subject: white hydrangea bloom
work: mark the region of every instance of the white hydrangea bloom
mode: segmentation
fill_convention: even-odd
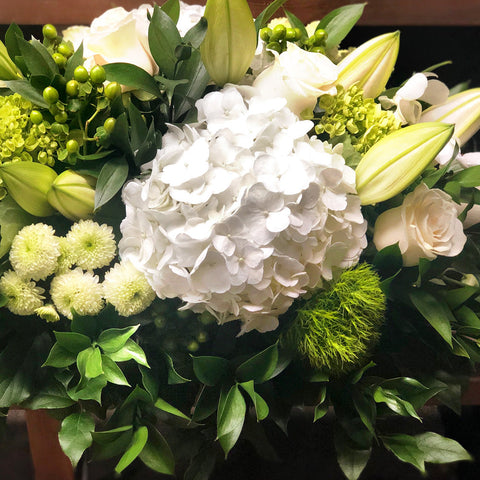
[[[227,85],[222,91],[211,93],[197,103],[199,122],[181,128],[171,126],[163,139],[163,147],[152,162],[145,167],[151,174],[127,183],[123,193],[127,214],[121,226],[123,237],[119,245],[120,257],[129,260],[144,273],[159,297],[180,297],[190,309],[199,312],[207,310],[216,316],[220,323],[241,318],[243,331],[253,330],[268,331],[277,328],[279,315],[285,312],[296,298],[334,276],[335,272],[356,264],[366,243],[366,225],[355,190],[355,173],[345,163],[340,150],[307,135],[313,125],[308,121],[301,121],[286,107],[283,99],[264,99],[256,96],[253,88]]]

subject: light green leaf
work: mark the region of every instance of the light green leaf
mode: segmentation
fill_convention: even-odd
[[[109,354],[108,355],[113,361],[118,362],[127,361],[132,359],[139,364],[149,368],[145,353],[141,347],[135,342],[130,338],[125,342],[125,345],[117,351]]]
[[[171,385],[175,385],[190,382],[191,380],[184,377],[179,374],[174,367],[173,360],[167,353],[163,352],[163,354],[167,368],[168,384]]]
[[[422,315],[450,346],[452,346],[452,338],[451,323],[455,323],[455,318],[446,304],[442,300],[435,297],[429,293],[423,290],[413,290],[409,296],[411,301],[417,309]]]
[[[236,375],[239,380],[243,382],[254,380],[255,383],[262,383],[270,379],[277,365],[278,359],[278,344],[276,343],[246,361],[239,366],[236,371]]]
[[[91,346],[91,342],[90,338],[85,335],[79,333],[69,332],[54,332],[58,345],[73,354],[77,354],[81,351],[86,349]]]
[[[476,287],[468,286],[464,287],[447,291],[444,295],[448,305],[453,311],[458,308],[467,301],[474,296],[480,294],[480,288]]]
[[[226,396],[222,406],[223,407],[218,409],[219,415],[217,421],[217,438],[226,456],[236,443],[240,435],[244,423],[246,411],[246,403],[237,385],[234,385],[230,390]]]
[[[119,385],[130,386],[125,376],[119,366],[112,360],[106,355],[102,355],[102,362],[103,372],[106,380],[111,383]]]
[[[74,71],[77,66],[83,65],[84,60],[83,55],[84,48],[82,43],[68,60],[66,65],[65,70],[64,78],[68,81],[74,78]]]
[[[117,464],[115,468],[115,472],[120,473],[127,467],[139,456],[146,444],[148,439],[148,430],[146,426],[141,426],[134,432],[132,440],[128,448],[122,456]]]
[[[97,340],[97,343],[102,349],[105,353],[113,353],[117,352],[124,347],[128,339],[136,332],[139,327],[139,325],[132,326],[123,328],[113,328],[106,330],[102,331]]]
[[[95,430],[95,423],[93,418],[87,413],[75,413],[70,415],[63,420],[59,434],[59,441],[63,451],[68,456],[74,467],[77,465],[84,452],[92,443],[92,437],[91,433]]]
[[[98,376],[98,377],[86,380],[81,381],[81,383],[75,387],[68,390],[68,393],[71,398],[76,401],[81,400],[93,400],[101,404],[101,396],[103,388],[107,385],[107,381],[103,375]]]
[[[180,13],[180,7],[179,0],[167,0],[161,7],[161,8],[173,21],[176,24],[178,21]]]
[[[44,362],[43,366],[48,366],[58,368],[64,368],[69,366],[76,362],[77,354],[72,353],[57,343],[55,343],[50,351],[46,361]]]
[[[327,413],[329,408],[328,405],[319,404],[315,406],[314,413],[314,419],[313,421],[315,422],[320,419],[324,417]]]
[[[255,19],[255,26],[258,34],[260,29],[266,26],[270,19],[275,13],[287,0],[275,0],[270,3],[267,6]]]
[[[28,41],[17,35],[17,44],[20,50],[23,59],[29,71],[32,76],[45,76],[52,80],[55,74],[59,73],[58,68],[51,55],[46,48],[41,43],[36,40]]]
[[[254,390],[254,381],[250,379],[250,381],[239,384],[247,393],[250,397],[254,405],[255,411],[256,411],[257,421],[262,421],[268,416],[269,412],[269,408],[267,404],[263,398]]]
[[[90,347],[80,352],[77,357],[77,367],[82,377],[89,379],[95,378],[103,374],[102,361],[100,348],[91,346]]]
[[[155,407],[160,409],[161,410],[176,416],[184,419],[190,421],[190,418],[178,409],[167,402],[161,398],[158,398],[155,403]]]
[[[149,426],[148,431],[148,441],[141,452],[139,457],[148,467],[157,472],[168,475],[174,475],[175,471],[175,460],[172,452],[168,444],[164,438],[156,428],[152,426]]]
[[[442,464],[447,463],[466,460],[467,461],[472,461],[473,459],[471,455],[456,441],[442,436],[433,432],[428,432],[421,434],[415,436],[419,449],[423,451],[425,462]]]

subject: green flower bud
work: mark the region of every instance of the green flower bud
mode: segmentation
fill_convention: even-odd
[[[55,115],[55,121],[61,124],[65,123],[68,119],[68,114],[64,111],[61,112]]]
[[[9,194],[17,203],[24,210],[33,215],[41,217],[53,214],[54,210],[47,200],[47,193],[58,174],[53,169],[46,165],[34,162],[7,162],[0,164],[0,177]]]
[[[280,41],[284,39],[285,39],[286,33],[286,27],[282,24],[277,24],[273,29],[272,34],[270,38],[270,41]]]
[[[435,122],[429,122],[412,125],[393,132],[386,136],[372,147],[364,156],[356,168],[356,184],[357,192],[363,205],[369,205],[389,199],[401,192],[416,179],[438,154],[453,135],[454,125]]]
[[[392,72],[398,55],[399,47],[399,31],[378,36],[366,42],[345,57],[338,65],[339,74],[337,83],[347,88],[356,83],[363,90],[365,98],[375,98],[383,91]]]
[[[80,65],[81,66],[77,66],[74,70],[74,79],[79,82],[84,83],[88,80],[89,76],[87,69],[84,66]]]
[[[47,103],[51,104],[52,105],[56,103],[59,99],[59,94],[57,90],[53,87],[49,86],[50,87],[46,87],[43,91],[43,97]]]
[[[315,31],[314,37],[314,41],[315,45],[319,45],[317,46],[324,44],[327,38],[327,32],[323,29],[319,29]]]
[[[260,30],[260,37],[263,41],[268,43],[272,34],[272,30],[270,28],[266,27],[265,27]]]
[[[435,105],[429,108],[422,113],[420,121],[425,122],[437,121],[454,124],[455,128],[454,135],[458,140],[460,146],[464,145],[480,128],[480,87],[474,89],[470,89],[449,97],[445,103],[439,105]]]
[[[70,139],[66,144],[66,148],[69,154],[72,154],[78,152],[79,148],[79,146],[78,141],[74,139]]]
[[[57,31],[54,25],[50,24],[45,24],[42,28],[42,33],[45,39],[54,40],[57,38]]]
[[[297,40],[296,36],[297,36],[296,32],[294,28],[288,28],[286,29],[285,40],[289,41],[293,41],[292,42]]]
[[[102,84],[106,79],[106,73],[103,67],[99,65],[95,65],[91,70],[90,73],[90,77],[91,81],[95,84]]]
[[[82,175],[71,170],[66,170],[59,175],[52,184],[47,194],[47,199],[50,204],[64,216],[73,221],[90,217],[93,213],[95,200],[95,189],[96,179],[88,175]]]
[[[73,50],[71,46],[67,43],[66,42],[62,42],[58,47],[57,49],[58,53],[62,54],[63,55],[67,58],[68,58],[73,54]]]
[[[0,80],[8,81],[9,80],[17,80],[22,77],[17,67],[13,61],[12,61],[4,44],[0,40]]]
[[[202,59],[205,66],[212,79],[217,85],[222,86],[228,83],[238,83],[246,73],[254,56],[257,42],[257,35],[251,11],[246,0],[207,0],[204,16],[208,22],[208,29],[204,40],[200,48]]]

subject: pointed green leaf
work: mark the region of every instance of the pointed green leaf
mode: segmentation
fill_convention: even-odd
[[[92,379],[97,377],[103,374],[102,362],[101,353],[99,348],[90,346],[90,347],[80,352],[77,357],[77,366],[81,376],[88,379]]]
[[[467,286],[464,287],[447,291],[444,295],[448,305],[453,311],[458,308],[472,297],[480,294],[480,288],[476,287]]]
[[[117,352],[124,347],[128,339],[136,332],[139,327],[139,325],[132,326],[123,328],[112,328],[101,332],[97,340],[97,343],[102,349],[105,353],[113,353]]]
[[[134,433],[130,444],[128,448],[122,456],[117,464],[115,468],[115,472],[120,473],[127,467],[139,456],[146,444],[148,439],[148,430],[146,426],[140,426]]]
[[[54,332],[58,345],[73,354],[77,354],[81,351],[86,349],[91,346],[91,342],[90,338],[84,335],[79,333],[69,332]]]
[[[179,374],[174,367],[173,360],[167,353],[163,352],[163,354],[167,368],[168,384],[171,385],[175,385],[190,382],[191,380],[184,377]]]
[[[192,356],[193,368],[195,374],[199,381],[209,386],[214,386],[221,382],[228,374],[230,366],[229,361],[221,357],[207,356],[202,356],[196,357]]]
[[[243,363],[237,368],[236,373],[237,378],[242,382],[252,380],[256,383],[262,383],[270,379],[277,365],[278,359],[278,344],[276,343],[269,347]]]
[[[79,385],[73,388],[68,390],[68,393],[71,398],[76,401],[81,400],[93,400],[100,404],[101,404],[101,396],[103,388],[107,385],[107,381],[103,375],[98,376],[98,377],[82,381]]]
[[[44,100],[42,94],[37,90],[26,80],[11,80],[4,82],[6,86],[15,93],[19,94],[24,98],[30,101],[34,104],[40,107],[47,108],[49,107],[48,103]]]
[[[381,439],[385,447],[403,462],[409,463],[415,467],[423,473],[425,473],[425,455],[422,449],[419,448],[416,438],[405,434],[398,434],[396,435],[382,436]]]
[[[72,56],[68,59],[66,64],[64,78],[68,81],[74,78],[74,72],[75,68],[83,64],[84,60],[83,55],[84,47],[83,49],[83,42],[77,49]]]
[[[183,38],[183,42],[192,46],[195,48],[199,48],[205,37],[207,30],[207,20],[203,17],[201,17],[197,24],[196,24],[189,30],[187,32]]]
[[[87,413],[75,413],[70,415],[63,420],[59,434],[59,441],[63,451],[69,458],[73,466],[75,467],[86,449],[92,444],[92,433],[95,428],[95,423],[93,418]]]
[[[371,454],[371,449],[356,449],[352,447],[347,436],[343,430],[343,429],[338,428],[335,432],[334,440],[338,463],[344,474],[348,480],[357,480],[367,464]]]
[[[273,2],[269,3],[265,9],[256,17],[255,22],[255,26],[258,34],[260,29],[267,25],[270,19],[281,6],[286,3],[287,0],[274,0]]]
[[[130,386],[125,376],[119,366],[112,360],[106,355],[102,355],[102,362],[103,372],[106,380],[111,383],[119,385]]]
[[[262,421],[268,416],[269,412],[269,408],[267,404],[263,398],[254,390],[254,383],[251,379],[250,381],[239,384],[247,393],[250,397],[254,405],[255,411],[256,411],[257,421]]]
[[[128,63],[111,63],[103,66],[106,72],[108,82],[109,81],[115,81],[121,84],[132,88],[136,90],[141,90],[157,97],[161,96],[161,93],[155,80],[151,75],[141,68],[135,65]]]
[[[58,368],[64,368],[69,366],[76,362],[77,354],[72,353],[57,343],[55,343],[52,348],[46,360],[42,366],[48,366]]]
[[[456,441],[442,436],[433,432],[426,432],[415,436],[418,447],[424,452],[425,458],[425,462],[440,464],[461,461],[472,461],[473,459],[471,455]]]
[[[29,398],[27,401],[22,403],[23,408],[34,410],[41,409],[57,409],[69,407],[75,403],[68,395],[63,385],[55,379],[51,379],[41,385],[40,389],[34,396]]]
[[[353,402],[362,422],[366,427],[372,435],[375,435],[375,425],[377,409],[376,408],[376,404],[372,396],[361,393],[355,390],[353,398]]]
[[[161,7],[161,8],[173,21],[176,24],[178,21],[180,13],[180,7],[179,0],[167,0]]]
[[[57,66],[48,50],[42,44],[36,40],[26,41],[23,37],[17,36],[17,44],[20,50],[23,60],[31,75],[47,76],[51,80],[59,71]]]
[[[228,393],[223,404],[221,411],[219,406],[219,417],[217,421],[217,438],[226,456],[236,443],[240,435],[244,423],[246,411],[246,403],[237,385],[233,385]]]
[[[115,352],[109,353],[108,355],[113,361],[118,362],[127,361],[132,359],[139,364],[149,368],[145,353],[141,347],[135,342],[130,338],[126,341],[124,346]]]
[[[155,403],[155,407],[160,409],[161,410],[176,416],[184,419],[190,421],[190,420],[191,419],[178,409],[167,402],[161,398],[158,398]]]
[[[374,393],[374,398],[375,402],[380,403],[385,403],[391,410],[400,415],[405,416],[410,416],[417,419],[417,420],[421,421],[421,418],[419,417],[412,404],[405,400],[399,397],[390,391],[382,388],[383,387],[377,387]]]
[[[127,425],[106,431],[92,432],[92,436],[95,442],[102,444],[107,444],[114,441],[122,434],[129,431],[133,430],[133,425]]]
[[[119,158],[113,159],[105,163],[101,170],[97,180],[95,195],[95,210],[97,210],[115,196],[123,186],[128,176],[128,172],[129,168],[126,160],[123,156]]]
[[[327,405],[319,404],[317,405],[316,406],[314,412],[314,419],[313,421],[315,422],[320,419],[324,417],[327,413],[329,408]]]
[[[152,426],[149,426],[148,431],[148,441],[139,455],[140,459],[150,468],[156,472],[168,475],[174,475],[175,471],[175,460],[172,452],[168,444],[164,438],[156,428]]]
[[[297,28],[301,31],[303,36],[307,38],[308,38],[308,34],[306,29],[302,21],[292,13],[284,9],[284,11],[289,22],[292,28]]]

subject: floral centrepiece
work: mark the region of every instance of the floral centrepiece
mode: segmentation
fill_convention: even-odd
[[[0,408],[50,409],[61,422],[59,442],[74,467],[82,460],[115,458],[115,474],[127,476],[133,462],[140,461],[158,473],[191,480],[207,480],[238,444],[249,441],[259,453],[277,457],[269,433],[286,431],[294,410],[318,422],[329,413],[338,466],[348,480],[359,479],[373,449],[382,448],[425,473],[427,464],[473,459],[459,443],[433,432],[406,434],[399,423],[384,421],[394,414],[418,423],[429,398],[458,410],[462,388],[480,360],[480,273],[478,235],[480,156],[469,141],[480,127],[479,89],[445,85],[435,71],[418,72],[394,86],[391,77],[399,49],[400,32],[386,33],[352,48],[345,39],[366,5],[347,5],[306,26],[288,10],[286,1],[277,0],[254,20],[246,0],[208,0],[206,8],[169,0],[162,5],[143,5],[134,10],[110,9],[86,27],[74,26],[60,34],[52,24],[42,27],[43,40],[26,39],[18,26],[11,25],[0,48],[0,78],[3,90],[0,107]],[[283,5],[285,16],[271,20],[275,8]]]

